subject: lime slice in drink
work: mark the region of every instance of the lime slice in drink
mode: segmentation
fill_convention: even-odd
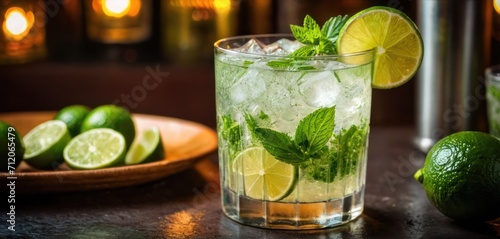
[[[78,169],[96,169],[122,165],[125,157],[126,149],[125,139],[122,134],[114,130],[106,128],[99,128],[83,132],[71,140],[64,149],[64,160],[71,168]]]
[[[64,148],[71,139],[67,126],[63,121],[57,120],[50,120],[37,126],[27,133],[23,139],[25,146],[24,161],[35,168],[44,169],[53,169],[60,163],[63,161],[63,152]]]
[[[256,199],[263,200],[276,201],[284,198],[290,194],[295,188],[298,175],[298,169],[294,166],[280,161],[276,159],[263,148],[259,147],[252,147],[241,152],[236,158],[232,165],[233,171],[243,176],[246,196]]]
[[[424,48],[422,39],[418,29],[412,20],[402,12],[388,7],[376,6],[364,10],[349,18],[346,23],[340,31],[339,38],[337,42],[338,51],[342,54],[363,51],[371,49],[376,49],[376,53],[372,86],[375,88],[387,89],[399,86],[410,80],[420,67],[422,61]]]
[[[156,161],[164,158],[165,154],[160,132],[157,127],[153,127],[143,131],[139,138],[134,141],[125,158],[125,164],[129,165],[132,164],[146,163]]]

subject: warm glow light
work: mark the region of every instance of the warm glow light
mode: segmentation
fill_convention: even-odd
[[[103,0],[102,4],[102,8],[104,13],[109,16],[116,17],[121,17],[127,15],[130,10],[130,0]]]
[[[34,16],[32,12],[28,12],[27,15],[24,10],[20,8],[16,7],[12,7],[7,10],[5,14],[5,20],[2,26],[3,31],[6,36],[12,39],[18,40],[22,38],[28,34],[29,30],[33,24]]]
[[[17,11],[11,11],[9,15],[6,16],[6,29],[11,33],[14,35],[19,35],[23,33],[28,27],[28,25],[26,17],[21,12]]]
[[[500,0],[494,0],[493,3],[495,11],[499,14],[500,14]]]
[[[229,11],[231,8],[231,0],[214,0],[213,3],[214,8],[219,11]]]

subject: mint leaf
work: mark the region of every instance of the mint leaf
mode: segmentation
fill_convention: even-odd
[[[300,42],[304,44],[313,44],[313,40],[311,40],[311,37],[309,33],[309,30],[303,27],[295,25],[291,25],[290,28],[292,33],[296,39]]]
[[[339,149],[338,158],[342,161],[341,166],[340,175],[343,176],[354,173],[358,167],[359,163],[363,156],[368,133],[368,127],[369,126],[365,125],[361,127],[353,125],[348,129],[343,131],[337,138],[339,143]]]
[[[271,67],[276,70],[287,70],[291,68],[295,64],[293,60],[292,59],[284,58],[285,59],[275,60],[271,61],[266,63],[267,66]]]
[[[315,55],[316,51],[316,46],[312,45],[306,45],[296,50],[291,54],[289,55],[292,57],[303,57]]]
[[[349,16],[345,15],[343,16],[338,16],[334,18],[333,17],[326,21],[321,30],[322,32],[322,36],[327,39],[331,42],[334,43],[337,41],[340,30],[347,21]]]
[[[309,70],[313,70],[317,69],[313,66],[309,65],[307,65],[311,63],[307,61],[302,61],[296,60],[292,58],[283,58],[283,59],[271,61],[266,63],[266,65],[271,67],[276,70],[280,70],[297,71],[297,70],[302,71]]]
[[[259,113],[258,118],[261,120],[269,121],[270,118],[269,117],[266,113],[261,110]]]
[[[296,130],[295,137],[295,141],[302,150],[308,154],[313,154],[321,149],[326,144],[333,134],[334,126],[335,106],[328,108],[323,108],[319,109],[308,115],[300,121]]]
[[[330,55],[338,53],[337,52],[335,44],[329,40],[324,38],[320,39],[319,45],[315,48],[317,52],[318,55],[322,54],[326,55]]]
[[[252,116],[253,115],[251,115],[247,113],[245,113],[244,116],[246,123],[250,131],[253,133],[258,126],[257,122],[256,121]]]
[[[320,27],[312,17],[308,15],[304,18],[304,20],[303,27],[295,25],[291,25],[290,28],[295,38],[300,42],[307,45],[314,45],[318,44],[320,39],[322,35]]]
[[[241,128],[239,124],[228,115],[224,115],[226,116],[222,116],[219,122],[220,126],[219,127],[221,130],[221,136],[228,144],[229,153],[232,160],[233,159],[237,156],[236,155],[241,151]]]
[[[334,180],[337,175],[338,162],[336,159],[336,150],[330,150],[326,147],[321,152],[322,156],[314,160],[307,161],[299,166],[304,171],[304,177],[314,180],[324,182],[330,183],[334,181]]]
[[[306,15],[303,22],[304,28],[308,29],[310,32],[314,34],[314,35],[319,37],[321,35],[321,31],[319,26],[315,20],[309,15]]]
[[[305,161],[305,157],[291,137],[284,133],[278,132],[270,129],[264,128],[256,128],[254,132],[266,150],[277,159],[286,163],[297,165]]]
[[[246,60],[243,62],[243,67],[246,68],[247,68],[251,65],[255,63],[254,62]]]

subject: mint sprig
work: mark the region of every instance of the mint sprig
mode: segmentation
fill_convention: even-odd
[[[304,57],[320,55],[328,55],[337,54],[337,42],[340,31],[348,19],[348,15],[333,17],[325,22],[321,28],[315,20],[310,15],[306,15],[304,19],[303,26],[293,25],[289,25],[293,36],[301,43],[305,45],[295,51],[286,58],[268,62],[267,65],[278,70],[315,70],[315,67],[308,65],[308,62],[300,58]]]
[[[294,36],[297,40],[306,45],[293,52],[291,56],[301,57],[305,56],[324,55],[336,54],[337,52],[336,43],[341,29],[348,19],[348,15],[333,17],[326,21],[321,29],[315,20],[311,16],[307,15],[304,19],[304,26],[291,25],[290,28]]]

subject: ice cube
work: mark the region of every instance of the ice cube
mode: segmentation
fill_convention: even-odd
[[[230,95],[233,102],[238,104],[250,100],[252,100],[258,97],[266,90],[266,86],[264,81],[257,75],[261,72],[257,69],[251,69],[249,68],[245,74],[230,88]]]
[[[281,45],[277,42],[275,42],[273,43],[268,45],[264,47],[264,53],[270,55],[285,55],[290,54],[285,50],[283,49]]]
[[[337,107],[336,116],[339,128],[341,126],[344,128],[348,127],[352,124],[361,124],[361,120],[369,117],[371,93],[371,72],[369,66],[364,66],[360,67],[354,67],[336,70],[335,74],[339,79],[341,83],[341,94],[337,100],[336,104],[343,107]]]
[[[289,40],[289,39],[284,38],[279,40],[264,47],[264,53],[271,55],[286,55],[290,54],[302,46],[301,42]]]
[[[289,53],[291,53],[303,46],[304,45],[296,40],[292,40],[294,41],[284,38],[277,41],[277,42],[281,47],[284,50]]]
[[[325,71],[317,73],[315,72],[308,73],[303,76],[299,81],[299,91],[305,103],[313,107],[330,107],[334,105],[337,98],[340,92],[340,86],[337,78],[332,72],[328,71]]]
[[[264,53],[265,44],[254,38],[250,40],[242,46],[234,50],[245,53],[261,54]]]

